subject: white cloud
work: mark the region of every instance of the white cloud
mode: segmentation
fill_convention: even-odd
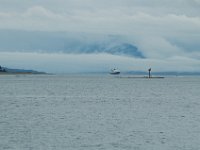
[[[109,34],[115,34],[128,35],[133,37],[144,37],[151,36],[160,38],[186,38],[191,39],[191,35],[193,37],[194,34],[200,34],[200,17],[191,17],[184,15],[169,14],[159,15],[155,15],[149,14],[142,12],[135,12],[131,10],[127,11],[128,10],[121,9],[99,10],[92,11],[88,10],[78,10],[65,13],[56,13],[44,7],[40,6],[36,6],[29,8],[24,12],[10,12],[6,13],[4,12],[0,12],[0,29],[9,29],[32,30],[37,30],[60,31],[68,31],[92,33]]]
[[[142,33],[147,31],[155,32],[170,31],[170,29],[175,30],[186,30],[193,31],[199,27],[200,23],[200,17],[190,17],[186,15],[167,14],[159,15],[154,15],[146,13],[141,11],[127,10],[123,8],[119,9],[115,9],[113,8],[104,10],[100,9],[94,10],[94,11],[82,9],[78,10],[70,10],[63,13],[58,13],[54,12],[47,8],[40,6],[32,6],[34,7],[27,8],[27,10],[23,12],[0,12],[0,28],[12,28],[21,29],[32,30],[57,30],[66,31],[73,30],[87,32],[94,32],[100,30],[99,32],[108,32],[123,33],[121,34],[132,32],[130,33],[135,33],[139,28]],[[21,28],[17,25],[19,24],[23,25]]]
[[[179,56],[183,58],[198,60],[199,59],[200,47],[199,41],[200,37],[200,0],[161,0],[153,0],[149,1],[139,0],[109,0],[111,1],[103,0],[62,0],[56,1],[52,0],[36,1],[14,0],[15,1],[2,0],[0,3],[0,29],[38,30],[45,31],[62,31],[79,32],[103,34],[113,34],[126,36],[129,41],[136,44],[139,48],[145,54],[147,58],[160,61],[161,58],[165,60],[170,59],[174,56]]]
[[[164,59],[167,58],[171,58],[173,56],[178,54],[180,56],[185,54],[180,48],[174,45],[173,45],[166,40],[160,37],[154,37],[148,36],[143,39],[140,40],[138,44],[139,49],[141,49],[146,57],[149,58],[160,58]]]
[[[62,19],[64,18],[60,15],[52,12],[47,9],[43,8],[45,7],[38,6],[34,6],[34,7],[29,8],[26,12],[21,15],[24,16],[26,18],[31,17],[35,18],[38,17],[36,18],[51,19]]]

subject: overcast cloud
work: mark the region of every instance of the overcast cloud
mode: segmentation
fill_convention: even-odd
[[[79,32],[101,34],[112,34],[121,35],[125,37],[135,44],[143,53],[148,58],[145,60],[135,60],[137,63],[137,67],[129,68],[131,61],[122,61],[122,57],[119,59],[111,59],[109,67],[115,64],[127,69],[125,70],[134,69],[139,70],[148,66],[147,63],[154,62],[152,67],[163,70],[163,64],[169,70],[173,70],[178,67],[185,71],[189,71],[193,70],[200,71],[200,0],[134,0],[68,0],[33,0],[29,1],[25,0],[0,0],[0,29],[34,30],[39,31],[62,31]],[[89,63],[85,63],[85,67],[89,68],[91,67],[90,63],[96,64],[94,63],[96,59],[91,59],[91,56],[96,58],[100,56],[101,60],[97,63],[96,67],[100,65],[105,69],[108,69],[103,67],[105,64],[100,62],[105,61],[103,56],[94,55],[89,55]],[[41,62],[36,69],[42,69],[38,67],[44,65],[42,60],[45,59],[45,54],[41,56]],[[79,60],[85,60],[86,56],[80,55]],[[73,56],[64,54],[68,59]],[[119,58],[114,56],[106,55],[107,57],[114,58],[112,57]],[[46,65],[51,62],[50,60],[45,62]],[[59,60],[56,65],[59,66],[61,62]],[[25,63],[25,56],[21,56]],[[6,50],[0,54],[5,55]],[[71,64],[75,64],[72,58]],[[9,63],[11,67],[15,64]],[[4,58],[5,66],[7,61]],[[123,58],[128,60],[131,58]],[[116,63],[120,60],[120,64]],[[30,67],[34,67],[34,65],[30,65]],[[69,68],[65,67],[66,71]],[[50,71],[49,69],[43,69]],[[14,52],[12,57],[14,57]]]

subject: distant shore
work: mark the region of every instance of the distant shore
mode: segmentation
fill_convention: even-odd
[[[48,74],[46,73],[39,73],[25,72],[0,72],[0,75],[35,75],[44,74]]]
[[[41,72],[33,70],[18,69],[13,69],[5,67],[2,67],[0,64],[0,75],[18,75],[23,74],[21,75],[26,75],[31,74],[29,75],[38,74],[47,74],[45,72]]]

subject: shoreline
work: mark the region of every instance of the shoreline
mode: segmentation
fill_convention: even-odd
[[[39,73],[25,72],[0,72],[0,75],[36,75],[47,74],[45,73]]]

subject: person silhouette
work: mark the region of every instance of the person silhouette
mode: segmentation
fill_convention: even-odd
[[[149,73],[149,78],[151,78],[151,68],[148,69]]]

